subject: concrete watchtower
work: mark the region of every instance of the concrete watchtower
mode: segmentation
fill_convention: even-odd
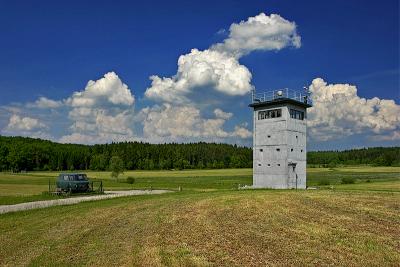
[[[260,188],[290,189],[293,188],[306,189],[306,114],[307,108],[312,107],[307,93],[285,89],[257,94],[253,91],[252,98],[252,102],[249,106],[254,109],[253,118],[253,187]]]

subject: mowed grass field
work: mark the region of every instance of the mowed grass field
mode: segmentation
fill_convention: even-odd
[[[90,177],[103,180],[107,189],[156,188],[176,189],[181,185],[184,191],[158,195],[138,196],[91,202],[0,215],[0,266],[82,265],[103,266],[117,265],[134,266],[272,266],[330,265],[353,266],[397,266],[400,261],[400,168],[364,167],[325,169],[308,169],[308,182],[310,186],[317,186],[319,190],[237,190],[237,184],[251,184],[251,169],[171,171],[138,171],[125,173],[118,183],[109,177],[108,172],[88,172]],[[3,204],[40,199],[42,191],[47,190],[48,178],[54,179],[57,173],[35,172],[24,174],[0,174],[0,199]],[[355,184],[341,184],[342,177],[353,177]],[[131,185],[124,182],[128,176],[135,177],[135,183]],[[322,179],[329,180],[330,185],[318,186]]]

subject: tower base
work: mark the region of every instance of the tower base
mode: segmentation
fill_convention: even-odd
[[[253,174],[253,188],[259,188],[280,189],[306,189],[306,179],[302,179],[302,177],[298,177],[296,182],[295,178],[294,180],[289,180],[288,176],[284,175],[267,175],[269,176],[258,174]]]

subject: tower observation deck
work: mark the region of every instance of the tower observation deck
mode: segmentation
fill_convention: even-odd
[[[312,102],[309,96],[309,93],[286,88],[284,89],[274,90],[257,93],[254,90],[252,93],[252,104],[250,104],[251,108],[254,105],[265,103],[274,102],[291,101],[295,101],[306,105],[310,108],[312,106]]]

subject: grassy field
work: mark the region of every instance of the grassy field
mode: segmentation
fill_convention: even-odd
[[[236,190],[238,184],[251,184],[251,169],[172,171],[144,171],[126,172],[117,183],[105,172],[89,172],[90,177],[104,180],[107,189],[136,188],[176,188],[181,185],[184,191],[154,196],[139,196],[83,203],[71,206],[55,207],[0,215],[0,266],[29,265],[79,265],[193,266],[337,265],[348,266],[396,266],[400,260],[400,176],[400,168],[377,168],[365,167],[308,170],[308,184],[324,190]],[[49,178],[54,179],[56,173],[46,172],[35,172],[24,174],[0,174],[0,204],[35,200],[43,197],[40,193],[46,189]],[[341,184],[342,177],[354,178],[355,184]],[[132,186],[124,182],[129,175],[137,180]],[[319,186],[322,181],[329,180],[329,185]]]
[[[134,189],[152,188],[171,189],[176,190],[180,185],[184,190],[201,191],[205,191],[226,189],[227,190],[235,189],[240,185],[252,185],[252,169],[222,169],[220,170],[195,170],[173,171],[127,171],[119,177],[118,182],[110,176],[110,172],[103,172],[87,171],[88,176],[94,181],[102,180],[107,190]],[[373,167],[363,166],[361,167],[351,167],[330,169],[326,168],[309,168],[307,171],[307,182],[308,186],[317,186],[323,188],[338,187],[342,189],[359,189],[368,188],[368,190],[400,191],[400,183],[395,182],[400,180],[400,167]],[[19,174],[5,173],[0,173],[0,205],[5,204],[11,204],[52,198],[41,193],[48,190],[48,185],[49,181],[54,182],[59,172],[32,172]],[[342,185],[340,180],[344,177],[350,177],[355,180],[355,184],[347,185]],[[132,177],[136,180],[133,185],[126,183],[126,177]],[[328,181],[329,185],[323,185],[322,181]]]
[[[91,180],[96,181],[102,180],[106,190],[135,189],[147,189],[151,188],[170,189],[177,190],[180,185],[184,190],[199,191],[203,191],[227,189],[233,189],[237,188],[239,184],[252,184],[251,169],[223,169],[221,170],[196,170],[174,171],[128,171],[121,175],[117,181],[111,177],[110,172],[100,172],[86,171]],[[41,194],[48,189],[49,180],[53,183],[59,172],[34,172],[20,174],[4,173],[0,173],[0,205],[9,204],[13,204],[28,201],[34,201],[42,198],[47,199],[52,197]],[[133,185],[126,183],[126,177],[135,177],[135,182]]]

